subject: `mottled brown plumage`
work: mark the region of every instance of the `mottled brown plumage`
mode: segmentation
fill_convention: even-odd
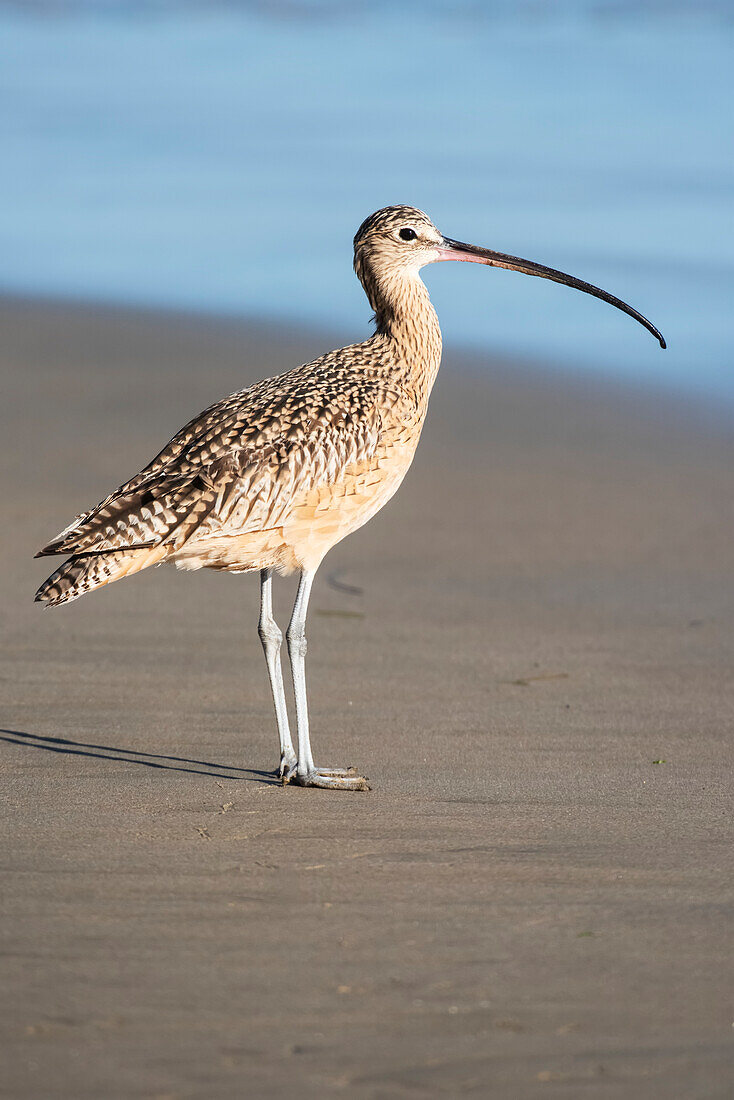
[[[51,605],[65,604],[100,586],[156,563],[171,562],[184,569],[211,568],[238,571],[273,568],[282,573],[315,568],[332,545],[368,520],[394,494],[413,458],[440,359],[440,330],[425,287],[417,276],[399,299],[393,293],[394,275],[387,279],[381,270],[379,242],[387,227],[411,219],[441,239],[426,217],[411,208],[399,207],[363,224],[355,240],[355,265],[376,312],[377,332],[365,342],[346,347],[225,398],[188,423],[144,470],[66,528],[39,553],[73,555],[40,589],[36,599]]]
[[[572,286],[605,299],[636,318],[665,343],[649,321],[607,293],[548,267],[444,238],[421,210],[397,205],[376,212],[363,223],[354,239],[354,267],[375,312],[376,331],[371,337],[225,398],[188,423],[140,473],[74,521],[39,553],[71,555],[39,589],[35,599],[54,607],[151,565],[171,562],[184,569],[210,568],[238,572],[261,570],[260,630],[273,693],[281,745],[280,776],[308,786],[364,789],[366,782],[351,771],[316,769],[311,753],[305,690],[305,618],[312,579],[328,549],[369,520],[396,492],[414,457],[440,361],[442,335],[419,271],[423,265],[443,260],[463,260],[518,270]],[[288,636],[295,691],[298,738],[297,757],[291,741],[279,657],[282,636],[272,616],[271,581],[273,571],[286,574],[298,569],[302,574]]]

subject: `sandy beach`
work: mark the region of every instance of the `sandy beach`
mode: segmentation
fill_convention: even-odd
[[[3,847],[2,1095],[25,1100],[171,1100],[345,1096],[378,1100],[438,1096],[723,1100],[732,1093],[731,926],[731,732],[734,719],[734,432],[726,419],[691,401],[457,354],[447,347],[416,462],[399,494],[375,520],[331,552],[318,576],[311,606],[308,667],[314,750],[322,765],[356,765],[375,787],[363,795],[280,787],[273,779],[278,743],[257,629],[257,578],[154,569],[52,612],[33,605],[33,593],[54,562],[33,560],[33,551],[151,458],[181,424],[220,396],[329,350],[341,337],[221,319],[6,300],[0,303],[3,390],[2,711],[0,751]],[[290,579],[276,586],[276,614],[284,627],[295,587]]]

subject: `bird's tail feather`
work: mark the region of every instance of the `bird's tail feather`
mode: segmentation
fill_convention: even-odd
[[[93,590],[159,562],[166,556],[166,548],[159,546],[150,549],[83,554],[72,557],[62,564],[40,587],[35,596],[35,600],[49,606],[57,606],[68,603]]]

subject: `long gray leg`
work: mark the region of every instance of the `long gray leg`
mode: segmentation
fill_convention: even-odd
[[[305,659],[307,648],[305,625],[309,599],[315,572],[302,571],[291,619],[286,634],[292,671],[295,697],[298,740],[298,760],[297,771],[294,781],[297,785],[337,789],[358,790],[369,790],[366,780],[356,774],[354,769],[332,769],[318,768],[314,765],[310,741],[305,672]]]
[[[280,656],[282,633],[274,619],[272,611],[272,569],[263,569],[260,574],[261,588],[260,614],[258,630],[265,656],[273,698],[278,728],[281,755],[278,775],[286,782],[295,773],[297,761],[290,734]]]

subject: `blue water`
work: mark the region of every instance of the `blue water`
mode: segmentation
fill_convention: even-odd
[[[367,212],[402,201],[423,207],[445,234],[554,265],[613,291],[649,316],[669,340],[667,353],[636,323],[599,301],[539,280],[471,265],[438,265],[425,271],[447,342],[613,373],[734,401],[734,140],[734,13],[730,4],[564,1],[560,3],[302,3],[205,5],[179,3],[0,5],[0,286],[6,290],[237,312],[329,324],[358,338],[367,331],[368,306],[351,272],[351,236]]]

